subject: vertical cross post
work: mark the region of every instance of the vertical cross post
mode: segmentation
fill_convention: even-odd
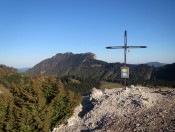
[[[125,45],[124,50],[124,58],[125,68],[126,66],[126,61],[127,47],[127,33],[125,29],[124,36],[124,47]],[[124,85],[126,89],[126,77],[124,80]]]
[[[125,29],[124,36],[124,46],[109,46],[105,48],[110,49],[124,49],[124,65],[126,68],[126,59],[127,49],[130,48],[147,48],[147,46],[127,46],[127,32]],[[126,89],[126,78],[124,78],[124,83]]]
[[[124,61],[126,67],[126,59],[127,47],[127,32],[125,30],[124,37],[124,58],[125,56]]]

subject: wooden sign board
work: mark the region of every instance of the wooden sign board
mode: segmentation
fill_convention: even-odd
[[[129,67],[121,67],[121,78],[129,78]]]

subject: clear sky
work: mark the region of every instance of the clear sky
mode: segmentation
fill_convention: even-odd
[[[0,0],[0,63],[18,68],[25,67],[31,67],[43,60],[51,57],[58,53],[63,53],[68,52],[79,53],[92,52],[96,54],[98,59],[109,62],[123,62],[124,55],[123,54],[123,50],[108,50],[104,48],[107,46],[119,46],[124,44],[124,31],[128,30],[128,45],[145,45],[149,47],[146,49],[132,49],[127,55],[127,63],[144,63],[153,61],[157,61],[165,63],[175,63],[175,0]]]

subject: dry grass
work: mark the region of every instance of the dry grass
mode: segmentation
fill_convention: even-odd
[[[101,82],[101,86],[100,87],[101,89],[110,88],[119,88],[123,87],[121,84],[108,82],[102,81]]]
[[[10,96],[11,98],[12,95],[9,90],[2,85],[0,85],[0,94],[4,94],[9,97]]]
[[[75,83],[80,84],[80,81],[75,79],[70,78],[71,82]]]

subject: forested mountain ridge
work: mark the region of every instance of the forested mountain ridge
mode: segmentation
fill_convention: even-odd
[[[175,63],[171,64],[168,64],[155,70],[153,74],[153,76],[155,79],[162,80],[166,80],[175,81]]]
[[[4,76],[5,75],[12,74],[17,72],[17,69],[16,69],[12,67],[10,67],[0,64],[0,77]]]
[[[55,75],[57,76],[74,75],[89,78],[87,77],[93,78],[97,78],[101,80],[105,80],[112,81],[118,79],[120,79],[120,69],[123,64],[119,63],[109,63],[99,60],[95,59],[95,54],[91,53],[74,54],[69,52],[70,53],[58,54],[56,55],[51,58],[44,60],[33,67],[26,72],[29,75]],[[130,71],[130,77],[134,79],[140,79],[138,78],[146,79],[150,79],[153,69],[154,68],[145,64],[137,65],[130,65],[129,63]]]

